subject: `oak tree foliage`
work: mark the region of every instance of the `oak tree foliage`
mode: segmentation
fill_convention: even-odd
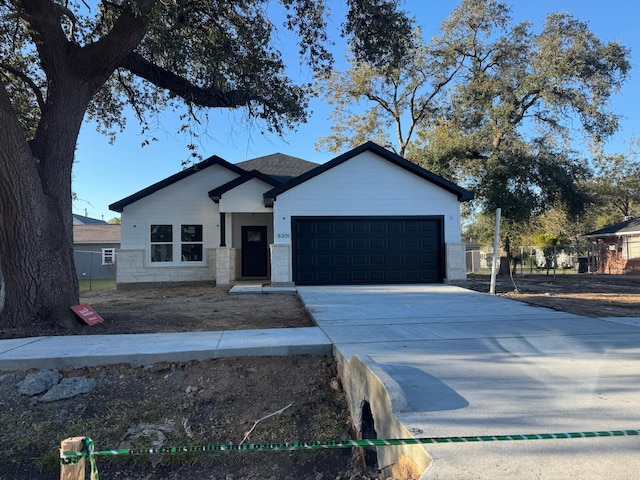
[[[630,70],[628,49],[616,42],[603,42],[591,31],[588,24],[567,13],[550,13],[539,30],[527,22],[515,23],[506,4],[492,0],[463,0],[443,22],[437,35],[428,40],[423,39],[419,30],[415,30],[403,57],[391,69],[356,54],[352,55],[349,71],[332,73],[327,82],[327,98],[334,105],[332,134],[318,142],[323,147],[335,152],[359,142],[369,133],[377,140],[434,172],[461,183],[476,194],[475,212],[489,214],[500,206],[506,223],[521,225],[555,205],[563,205],[569,215],[577,215],[591,200],[580,184],[593,174],[584,154],[572,148],[579,143],[597,148],[619,128],[619,116],[611,110],[609,100],[625,82]]]
[[[357,63],[367,63],[384,71],[389,71],[399,67],[411,48],[412,19],[400,8],[399,0],[373,0],[365,3],[354,4],[348,13],[342,32],[348,39],[348,43]]]
[[[598,228],[614,223],[621,222],[627,219],[640,216],[640,159],[636,150],[638,139],[632,141],[630,152],[626,154],[604,155],[595,159],[595,169],[594,176],[584,185],[589,190],[595,200],[593,207],[599,218]]]

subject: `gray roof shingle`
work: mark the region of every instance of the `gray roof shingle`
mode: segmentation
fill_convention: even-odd
[[[116,244],[120,244],[121,238],[121,225],[117,224],[108,224],[73,225],[73,240],[74,244],[105,244],[109,243]]]
[[[589,233],[583,234],[582,237],[593,238],[597,237],[620,236],[636,235],[640,234],[640,218],[634,218],[609,226],[605,227]]]
[[[291,178],[299,176],[317,167],[317,163],[280,153],[276,153],[237,163],[235,165],[247,171],[256,170],[264,174],[280,179],[283,177]]]
[[[72,214],[72,215],[74,219],[74,225],[78,225],[79,224],[83,225],[94,224],[106,224],[107,222],[103,220],[93,218],[76,214]]]

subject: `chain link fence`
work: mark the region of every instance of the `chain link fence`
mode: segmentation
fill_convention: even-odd
[[[542,274],[547,275],[596,273],[598,268],[598,257],[595,245],[590,244],[583,246],[523,246],[512,249],[513,261],[511,267],[516,274]],[[466,268],[468,274],[491,274],[493,259],[493,248],[489,246],[467,247],[466,256]],[[510,268],[506,263],[506,259],[500,259],[497,266],[503,270]]]
[[[88,290],[94,289],[94,287],[112,283],[115,284],[116,276],[115,252],[111,253],[106,257],[102,250],[97,251],[85,250],[74,250],[74,261],[78,279],[81,283],[81,289]]]

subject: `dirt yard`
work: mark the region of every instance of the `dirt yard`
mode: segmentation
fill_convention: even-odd
[[[315,326],[296,295],[290,294],[255,294],[229,295],[229,289],[204,284],[129,290],[101,290],[85,292],[79,301],[89,304],[104,318],[104,322],[90,327],[78,321],[79,327],[75,334],[91,335],[97,334],[144,333],[305,327]],[[504,275],[497,278],[496,293],[509,298],[590,317],[640,316],[640,276],[559,274],[553,275],[517,275],[512,279]],[[59,330],[33,325],[21,330],[0,330],[0,338],[10,338],[65,334]],[[489,293],[490,277],[486,275],[470,275],[467,280],[456,284],[467,288]]]
[[[105,322],[90,327],[78,320],[79,329],[72,333],[86,335],[109,334],[236,330],[251,329],[304,327],[315,326],[295,294],[229,295],[229,288],[215,287],[209,284],[193,284],[195,285],[137,289],[113,289],[89,291],[81,295],[80,302],[90,304]],[[67,334],[57,329],[34,325],[22,330],[0,330],[0,338],[10,338]]]
[[[512,278],[505,276],[497,277],[496,294],[515,300],[589,317],[640,317],[640,276],[618,275],[592,275],[559,274],[555,275],[517,275]],[[467,281],[458,283],[460,286],[484,292],[490,292],[490,276],[469,276]]]
[[[82,295],[81,302],[90,304],[106,321],[93,327],[91,333],[99,334],[132,333],[146,333],[192,331],[237,330],[271,328],[283,328],[315,326],[296,294],[251,294],[229,295],[229,288],[221,288],[205,285],[183,286],[137,290],[108,290],[88,292]]]
[[[64,378],[84,376],[97,379],[97,387],[91,393],[51,403],[19,394],[18,389],[27,372],[11,372],[0,379],[0,480],[23,478],[38,480],[57,478],[59,441],[70,436],[87,435],[95,441],[97,449],[148,447],[161,441],[164,446],[239,443],[257,420],[292,404],[280,414],[260,422],[244,443],[344,439],[355,438],[335,363],[330,357],[290,357],[243,358],[156,365],[144,367],[121,365],[97,368],[70,369],[61,373]],[[228,289],[202,285],[135,290],[108,290],[87,292],[80,301],[91,304],[105,321],[95,326],[81,325],[78,334],[106,334],[305,327],[314,325],[297,296],[291,294],[229,295]],[[371,478],[357,450],[328,450],[307,452],[234,452],[118,458],[98,457],[100,479],[137,480],[218,479],[228,480],[255,479],[363,480]],[[1,332],[5,338],[61,333],[55,330],[30,329],[24,331]]]
[[[285,357],[221,359],[202,362],[156,364],[144,367],[121,365],[96,368],[70,369],[60,372],[64,378],[83,376],[96,380],[97,387],[90,393],[50,403],[19,394],[18,389],[27,372],[0,372],[0,480],[23,478],[38,480],[58,478],[57,449],[62,438],[87,434],[95,440],[97,449],[239,443],[257,420],[292,404],[280,414],[258,423],[246,440],[251,443],[353,438],[354,434],[333,358]],[[227,289],[203,285],[144,289],[95,291],[82,295],[81,302],[91,304],[105,321],[92,327],[83,324],[78,334],[104,334],[298,327],[314,325],[296,296],[283,294],[255,295],[229,295]],[[261,479],[359,480],[373,478],[364,466],[359,451],[332,450],[288,453],[231,452],[181,455],[98,458],[101,479],[135,480],[222,479],[226,480]],[[510,298],[587,316],[640,316],[640,277],[576,275],[522,276],[498,278],[496,293]],[[0,331],[1,338],[60,333],[32,326],[24,331]],[[488,293],[490,278],[477,276],[459,285]]]
[[[96,450],[149,448],[237,443],[273,443],[312,440],[350,439],[354,435],[333,358],[301,356],[229,359],[182,363],[161,363],[145,367],[126,365],[64,370],[60,372],[64,378],[83,377],[96,380],[96,386],[90,393],[48,403],[40,396],[24,396],[18,390],[26,372],[0,375],[0,480],[50,480],[59,477],[59,446],[61,440],[74,436],[89,436],[94,440]],[[345,449],[285,452],[232,452],[150,455],[116,457],[98,456],[97,461],[101,480],[199,480],[326,479],[360,480],[369,479],[358,451]],[[259,420],[281,410],[279,414]]]

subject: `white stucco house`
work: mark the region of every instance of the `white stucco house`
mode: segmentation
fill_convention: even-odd
[[[235,281],[251,279],[269,281],[274,285],[371,284],[402,283],[438,283],[466,278],[465,247],[461,240],[460,203],[474,198],[470,192],[373,143],[368,142],[321,165],[280,154],[276,154],[234,164],[215,156],[110,205],[110,209],[121,214],[121,247],[118,252],[117,285],[157,282],[215,281],[219,285],[229,285]]]

